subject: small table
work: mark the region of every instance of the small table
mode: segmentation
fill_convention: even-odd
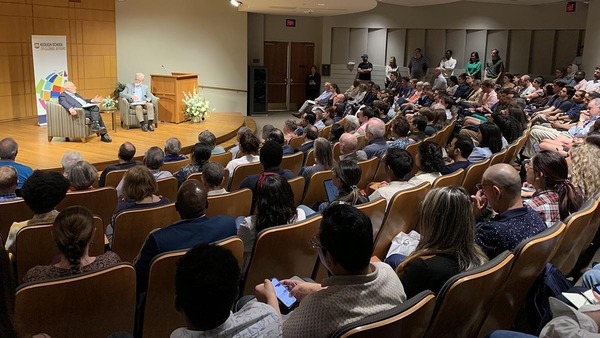
[[[116,120],[115,113],[118,112],[118,109],[116,108],[109,109],[105,108],[101,108],[100,111],[102,113],[110,113],[111,115],[112,126],[112,130],[116,133]]]

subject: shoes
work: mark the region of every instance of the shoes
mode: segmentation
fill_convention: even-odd
[[[101,135],[101,140],[102,142],[106,142],[108,143],[112,142],[112,140],[107,133]]]
[[[302,116],[302,113],[298,112],[293,112],[291,113],[294,117],[299,118]]]
[[[141,126],[141,130],[144,132],[148,132],[148,128],[146,123],[143,122],[139,125]]]
[[[94,123],[93,121],[91,128],[91,132],[96,133],[103,131],[107,130],[106,129],[105,127],[100,126],[98,122],[96,120]]]
[[[148,131],[153,132],[154,130],[153,121],[151,120],[149,121],[148,122],[147,127]]]

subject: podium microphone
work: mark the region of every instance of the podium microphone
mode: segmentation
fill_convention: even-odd
[[[165,67],[163,66],[165,65],[161,65],[161,66],[167,75],[168,74],[169,74]]]

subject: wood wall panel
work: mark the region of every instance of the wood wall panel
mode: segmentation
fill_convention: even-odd
[[[75,82],[80,92],[85,96],[101,95],[106,96],[113,92],[116,81],[117,69],[116,52],[115,0],[81,0],[81,3],[71,3],[67,0],[0,0],[0,108],[0,121],[10,120],[36,116],[35,90],[31,42],[31,35],[67,35],[67,54],[69,79]]]

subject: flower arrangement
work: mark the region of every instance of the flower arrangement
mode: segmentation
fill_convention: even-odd
[[[106,109],[114,109],[116,105],[116,101],[113,97],[109,96],[105,97],[104,97],[101,102],[102,106]]]
[[[204,120],[208,113],[211,109],[210,102],[203,97],[195,88],[194,91],[190,93],[184,93],[184,97],[183,102],[186,106],[184,111],[184,115],[188,118],[197,123],[200,119]]]

